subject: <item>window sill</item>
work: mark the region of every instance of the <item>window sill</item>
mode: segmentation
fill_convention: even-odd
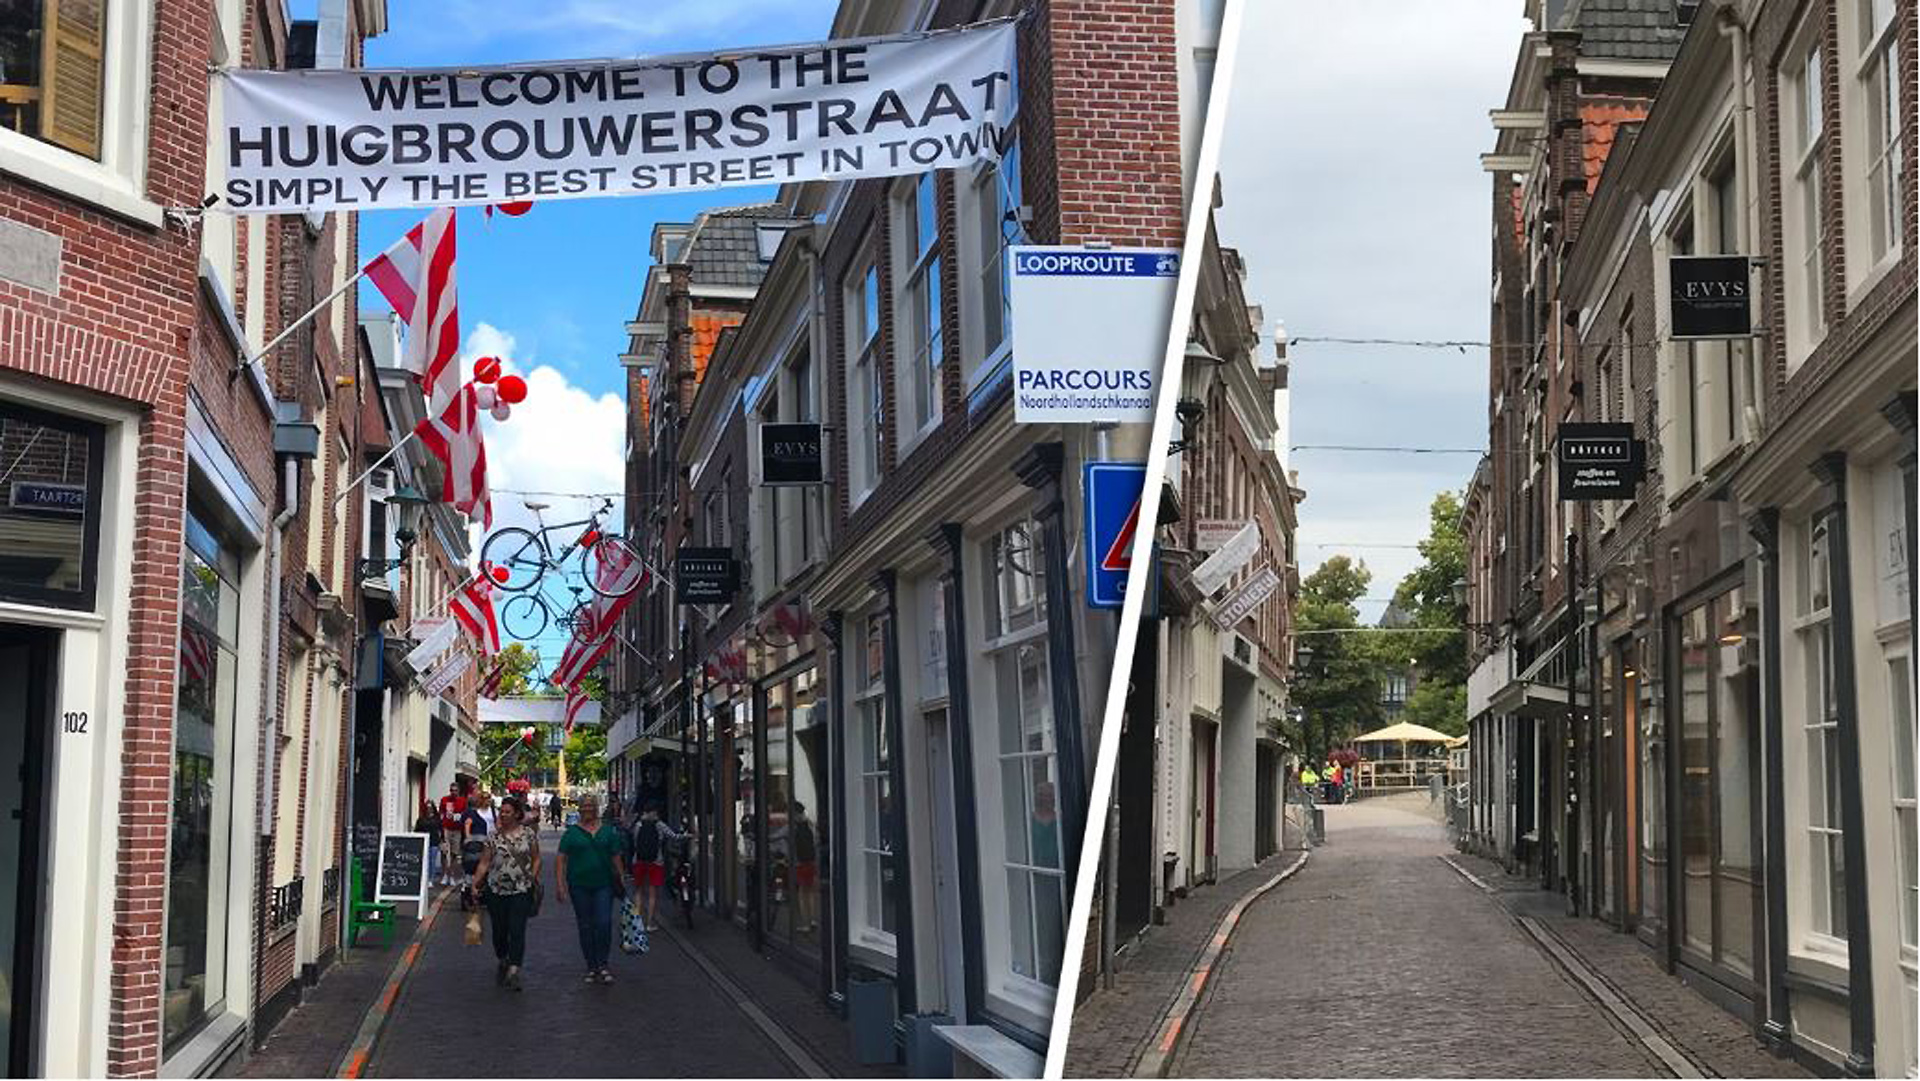
[[[66,196],[88,203],[117,216],[154,229],[160,228],[164,222],[163,208],[145,197],[128,178],[77,154],[17,133],[0,130],[0,148],[4,148],[5,163],[0,169]]]
[[[1018,1028],[1045,1037],[1049,1031],[1057,997],[1056,989],[1016,974],[1006,973],[1000,977],[988,996],[988,1010]]]
[[[1788,958],[1788,975],[1813,988],[1835,991],[1842,995],[1846,995],[1849,982],[1849,972],[1844,941],[1809,933],[1805,938],[1792,949]]]
[[[1851,313],[1857,310],[1900,261],[1904,248],[1896,245],[1863,274],[1858,283],[1850,288],[1847,295],[1847,311]]]
[[[887,976],[895,976],[897,972],[897,946],[893,937],[870,929],[862,928],[853,931],[848,946],[851,959]]]

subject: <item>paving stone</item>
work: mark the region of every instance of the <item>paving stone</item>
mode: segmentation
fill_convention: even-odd
[[[668,934],[656,936],[649,954],[629,957],[615,948],[609,966],[617,980],[613,986],[586,985],[572,910],[553,895],[551,852],[558,835],[543,837],[548,893],[542,913],[530,922],[522,992],[495,986],[495,962],[490,945],[465,946],[458,909],[450,909],[434,928],[368,1065],[367,1077],[793,1077],[794,1068]]]

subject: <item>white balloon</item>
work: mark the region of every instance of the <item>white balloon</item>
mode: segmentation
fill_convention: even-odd
[[[491,410],[498,400],[494,385],[480,384],[475,387],[476,405],[483,410]]]
[[[502,401],[498,401],[491,408],[491,413],[494,419],[500,421],[504,421],[508,420],[511,414],[511,407],[509,403]]]

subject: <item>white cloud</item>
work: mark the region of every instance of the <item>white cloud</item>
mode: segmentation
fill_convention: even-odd
[[[596,395],[570,382],[564,373],[529,354],[516,355],[516,335],[482,321],[469,332],[461,360],[465,373],[479,356],[500,356],[505,370],[523,376],[529,386],[526,400],[512,407],[508,421],[484,420],[489,484],[494,494],[494,531],[509,526],[535,528],[535,515],[524,506],[526,500],[549,504],[542,516],[548,525],[583,519],[600,505],[590,493],[614,493],[614,508],[608,520],[618,530],[621,519],[626,408],[623,398],[614,392]],[[556,658],[565,634],[551,626],[539,641],[544,655]],[[476,529],[473,550],[477,561],[483,538]],[[572,536],[555,535],[556,546]],[[521,495],[523,491],[563,494]],[[549,595],[566,598],[563,588]]]

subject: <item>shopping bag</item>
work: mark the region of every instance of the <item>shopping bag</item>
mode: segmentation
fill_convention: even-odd
[[[465,945],[472,946],[482,944],[482,925],[480,913],[476,911],[467,913],[463,935],[463,941]]]
[[[644,954],[650,949],[649,938],[638,905],[630,898],[623,906],[621,918],[621,947],[623,952],[631,954]]]

